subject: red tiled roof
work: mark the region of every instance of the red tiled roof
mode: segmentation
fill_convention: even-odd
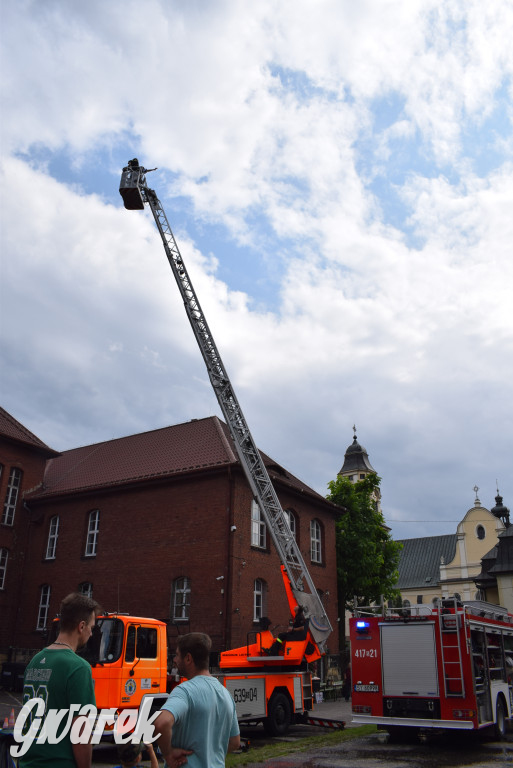
[[[29,496],[33,499],[102,488],[161,477],[167,477],[197,470],[233,465],[239,461],[226,424],[216,417],[209,417],[160,429],[66,451],[47,462],[43,486]],[[328,503],[325,499],[262,453],[263,458],[272,479],[291,488]]]
[[[121,484],[151,478],[163,477],[199,469],[232,464],[237,460],[216,416],[112,440],[65,451],[57,458],[49,461],[46,467],[43,488],[35,492],[30,498],[36,498]]]
[[[0,435],[4,436],[10,439],[36,448],[41,452],[49,456],[59,456],[58,452],[53,450],[42,441],[19,422],[10,414],[0,406]]]

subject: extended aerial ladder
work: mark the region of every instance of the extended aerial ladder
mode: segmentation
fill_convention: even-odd
[[[268,528],[291,585],[285,581],[290,605],[292,596],[304,609],[309,631],[315,642],[320,653],[324,652],[327,639],[332,630],[331,625],[304,561],[302,554],[289,525],[260,454],[253,439],[191,282],[177,244],[163,208],[155,192],[147,186],[146,174],[150,171],[139,165],[138,159],[129,162],[121,174],[120,191],[125,207],[130,210],[143,210],[146,202],[150,207],[164,245],[167,257],[185,305],[185,309],[200,349],[215,393],[235,445],[238,456],[254,497]]]

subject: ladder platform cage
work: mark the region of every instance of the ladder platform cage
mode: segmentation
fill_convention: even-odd
[[[144,210],[144,202],[140,188],[140,184],[141,170],[137,160],[134,159],[124,168],[122,173],[119,190],[124,202],[124,207],[129,210]]]

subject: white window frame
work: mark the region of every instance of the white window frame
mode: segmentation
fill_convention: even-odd
[[[285,516],[291,532],[295,541],[297,541],[296,518],[296,516],[292,510],[287,509],[283,511]]]
[[[7,548],[2,547],[0,550],[0,590],[3,590],[5,587],[5,582],[7,570],[8,557],[9,553]]]
[[[12,526],[14,522],[16,507],[23,474],[21,469],[17,467],[11,467],[4,505],[2,520],[2,524]]]
[[[91,557],[96,556],[99,528],[100,511],[98,509],[90,511],[88,519],[88,529],[86,541],[85,554],[86,557]]]
[[[322,563],[322,529],[318,520],[314,519],[310,524],[311,559],[312,563]]]
[[[266,582],[262,579],[258,578],[254,580],[253,601],[253,621],[258,622],[265,615],[266,603],[266,597],[267,587]]]
[[[40,631],[45,629],[47,625],[51,593],[51,588],[48,584],[41,586],[39,607],[38,610],[38,616],[36,630]]]
[[[93,590],[93,586],[91,582],[83,582],[79,584],[78,589],[78,593],[86,596],[90,598],[92,598]]]
[[[191,580],[187,577],[183,576],[174,580],[173,585],[173,620],[186,622],[190,620],[190,608],[191,586]]]
[[[267,530],[265,522],[262,517],[261,511],[256,501],[253,500],[251,507],[251,546],[266,550],[267,542]]]
[[[49,530],[47,544],[46,554],[45,559],[49,560],[51,559],[55,559],[56,553],[56,549],[58,537],[59,525],[59,516],[55,515],[50,520]]]
[[[478,524],[476,527],[475,532],[476,538],[481,541],[485,539],[486,537],[486,529],[482,524]]]

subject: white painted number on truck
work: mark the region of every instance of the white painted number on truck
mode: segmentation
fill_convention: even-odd
[[[361,648],[363,649],[356,649],[354,653],[354,656],[358,658],[377,658],[377,649],[365,649]]]
[[[257,687],[253,688],[237,688],[233,690],[233,697],[235,702],[238,703],[249,701],[256,701],[258,697]]]
[[[239,719],[266,716],[265,678],[257,678],[235,679],[225,678],[224,680],[227,689],[234,700],[236,707],[237,715]]]

